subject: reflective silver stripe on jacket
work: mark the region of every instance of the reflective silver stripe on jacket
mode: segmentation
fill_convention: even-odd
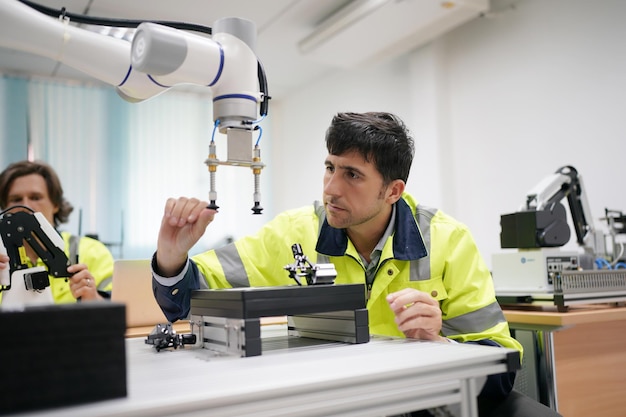
[[[99,284],[96,290],[102,291],[106,291],[107,286],[112,282],[112,277],[110,277],[103,279]]]
[[[221,265],[227,281],[233,288],[240,287],[249,287],[250,283],[247,275],[245,269],[242,259],[241,259],[234,243],[215,249],[215,253]]]
[[[479,333],[496,325],[505,321],[504,315],[498,303],[494,303],[475,311],[470,312],[454,318],[442,321],[442,333],[445,337],[452,335],[470,333]],[[417,220],[428,255],[431,251],[431,241],[430,224],[438,209],[418,205],[417,210]],[[427,280],[431,278],[430,261],[430,255],[425,257],[411,262],[410,280],[414,281],[419,280]]]
[[[71,234],[69,238],[69,258],[70,264],[77,264],[78,262],[78,255],[79,257],[78,251],[79,237],[75,235]]]
[[[315,201],[314,206],[316,214],[319,220],[318,231],[318,237],[321,232],[322,227],[324,223],[325,217],[325,209],[323,204],[321,204],[317,201]],[[331,263],[330,258],[326,255],[317,253],[317,259],[315,263],[324,264]]]
[[[472,333],[479,333],[485,330],[493,327],[502,322],[506,321],[503,313],[498,303],[493,301],[493,303],[478,310],[473,311],[454,318],[442,321],[442,335],[447,337],[452,335]]]
[[[506,321],[503,313],[498,303],[496,302],[480,309],[442,322],[442,335],[446,337],[453,335],[471,333],[479,333],[485,330],[493,327],[502,322]],[[431,254],[431,221],[439,209],[418,205],[416,212],[416,219],[428,254]],[[410,262],[410,281],[416,281],[427,280],[431,278],[430,255]],[[325,218],[324,206],[316,203],[315,210],[320,222],[320,231]],[[324,255],[318,254],[318,263],[324,263],[329,262],[329,258]]]
[[[416,220],[421,233],[424,244],[427,251],[427,256],[411,262],[410,267],[410,281],[416,281],[427,280],[431,278],[430,260],[431,246],[431,241],[430,226],[432,219],[438,210],[439,209],[418,205],[416,212]]]

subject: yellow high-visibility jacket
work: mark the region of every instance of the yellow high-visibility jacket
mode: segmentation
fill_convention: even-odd
[[[403,337],[394,321],[394,315],[384,298],[389,294],[407,287],[426,292],[439,301],[443,320],[442,335],[459,342],[488,340],[498,345],[522,351],[522,345],[510,335],[508,324],[496,299],[491,275],[468,228],[441,211],[422,207],[406,192],[396,205],[394,231],[384,245],[367,304],[371,334]],[[182,279],[173,285],[178,291],[156,284],[155,294],[169,320],[183,319],[189,314],[190,289],[290,285],[295,284],[283,266],[294,262],[291,246],[298,242],[311,263],[333,262],[337,272],[336,284],[365,283],[365,268],[358,253],[343,230],[331,228],[326,222],[323,207],[316,203],[311,206],[284,212],[268,223],[255,234],[241,239],[229,245],[193,256]]]
[[[405,337],[395,324],[394,315],[385,299],[388,294],[409,287],[426,292],[439,301],[442,314],[442,335],[458,342],[500,346],[517,350],[522,354],[522,345],[510,335],[508,324],[496,299],[491,275],[467,227],[440,211],[421,206],[407,193],[395,205],[393,217],[395,223],[393,232],[384,243],[373,281],[366,291],[369,295],[367,306],[371,334]],[[311,206],[284,212],[265,225],[255,234],[238,240],[231,244],[193,256],[176,278],[159,277],[153,258],[153,288],[157,301],[170,321],[187,318],[190,310],[191,290],[203,288],[229,288],[234,287],[294,285],[293,280],[283,267],[294,262],[292,244],[299,243],[311,263],[333,263],[337,273],[335,284],[366,283],[366,269],[358,253],[343,230],[330,227],[326,221],[324,207],[316,203]],[[480,395],[490,397],[506,396],[512,390],[516,372],[488,376]]]

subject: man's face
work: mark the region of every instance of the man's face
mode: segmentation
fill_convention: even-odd
[[[387,187],[383,186],[383,178],[372,162],[368,162],[356,151],[350,151],[341,155],[328,155],[325,162],[324,189],[323,199],[326,211],[326,217],[328,222],[332,227],[341,228],[369,227],[369,225],[377,225],[388,220],[389,209],[390,205],[386,202],[389,192]]]
[[[23,205],[28,207],[36,212],[41,212],[50,223],[54,226],[54,214],[58,212],[59,207],[55,206],[50,199],[45,179],[40,174],[29,174],[15,179],[11,185],[8,194],[8,207],[19,205]]]

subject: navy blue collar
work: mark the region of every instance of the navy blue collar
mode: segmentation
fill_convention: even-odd
[[[400,199],[396,204],[396,213],[395,232],[393,236],[393,254],[395,259],[411,261],[419,259],[427,256],[427,251],[417,223],[409,206],[404,199]],[[337,229],[330,226],[327,221],[324,212],[323,219],[323,224],[320,231],[316,248],[316,252],[329,256],[343,256],[347,248],[348,238],[344,229]]]

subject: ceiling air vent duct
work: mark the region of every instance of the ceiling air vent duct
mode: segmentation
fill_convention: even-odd
[[[321,22],[310,35],[300,41],[298,45],[303,55],[318,62],[338,67],[349,68],[368,62],[392,58],[416,48],[489,10],[489,0],[462,0],[452,1],[430,0],[353,0]]]

